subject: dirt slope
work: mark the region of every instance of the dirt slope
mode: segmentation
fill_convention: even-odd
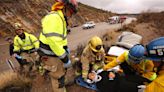
[[[155,38],[162,37],[164,37],[164,19],[163,15],[164,17],[164,12],[159,12],[161,13],[144,13],[139,16],[138,19],[137,23],[134,29],[136,32],[137,33],[141,34],[144,38],[143,43],[144,44],[148,43],[150,41]]]
[[[24,27],[27,31],[32,33],[37,32],[40,30],[41,30],[41,26],[40,22],[43,16],[49,12],[51,7],[54,2],[54,0],[0,0],[0,37],[4,36],[4,37],[12,33],[13,33],[14,29],[13,25],[15,22],[19,22],[23,24]],[[114,15],[110,12],[108,12],[98,9],[96,9],[92,7],[79,3],[78,14],[69,20],[70,24],[70,26],[80,25],[85,22],[88,21],[92,20],[96,22],[105,21],[108,17]]]

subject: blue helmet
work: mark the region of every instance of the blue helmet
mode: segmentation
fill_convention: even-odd
[[[137,63],[138,63],[144,58],[145,50],[144,46],[140,44],[136,44],[138,45],[135,45],[131,48],[129,52],[128,57],[130,60],[131,61]]]
[[[157,38],[151,41],[151,42],[146,45],[147,53],[147,58],[152,60],[158,62],[164,61],[164,37],[160,37],[158,38]]]

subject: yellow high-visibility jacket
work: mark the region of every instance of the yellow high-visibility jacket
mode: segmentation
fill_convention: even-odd
[[[65,55],[66,53],[65,48],[64,50],[63,46],[67,46],[67,37],[66,39],[67,34],[66,29],[67,31],[66,26],[66,22],[64,18],[64,16],[61,10],[57,10],[59,11],[55,11],[51,12],[42,19],[42,28],[43,28],[41,33],[40,36],[39,40],[44,44],[48,45],[54,54],[60,57],[61,55],[61,57]]]
[[[135,69],[133,70],[135,70],[140,74],[142,74],[142,76],[152,81],[153,80],[157,77],[156,73],[154,72],[153,71],[154,65],[152,61],[150,60],[144,60],[142,61],[138,64],[134,64],[128,61],[128,53],[130,52],[127,51],[125,52],[116,59],[111,62],[110,62],[106,65],[105,65],[103,69],[106,70],[110,69],[124,62],[128,62],[126,63]]]
[[[14,41],[14,50],[12,51],[17,52],[18,52],[22,50],[24,51],[25,50],[35,49],[39,49],[39,41],[38,40],[34,35],[24,32],[25,35],[25,39],[21,39],[18,35],[15,36]]]
[[[164,70],[161,70],[157,78],[151,82],[151,83],[147,85],[145,90],[143,91],[146,92],[163,92],[164,90]]]
[[[91,49],[90,50],[89,46],[86,46],[84,50],[83,51],[81,58],[82,68],[82,76],[85,80],[87,77],[90,69],[92,71],[97,71],[98,69],[102,69],[105,64],[104,65],[105,55],[104,49],[96,54],[97,55],[93,54],[93,53]],[[99,62],[96,62],[97,59],[99,59]],[[92,67],[89,66],[92,65]]]

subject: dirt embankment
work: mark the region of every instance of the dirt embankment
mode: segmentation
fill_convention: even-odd
[[[141,23],[146,23],[149,25],[145,26],[145,29],[148,29],[146,30],[145,31],[145,36],[148,32],[149,33],[151,34],[150,38],[154,38],[160,36],[164,36],[164,19],[163,15],[164,17],[164,12],[160,12],[162,13],[145,13],[141,14],[138,18],[138,24]]]
[[[51,0],[34,0],[36,1],[30,0],[1,0],[0,3],[0,32],[0,36],[5,36],[9,34],[14,33],[14,29],[13,24],[16,22],[20,22],[27,31],[31,33],[38,31],[40,28],[40,21],[43,15],[49,11],[46,11],[50,8],[49,6],[52,2],[49,1]]]
[[[140,34],[144,37],[143,42],[145,44],[152,40],[152,39],[164,36],[164,19],[163,15],[164,17],[164,12],[159,12],[161,13],[144,13],[139,16],[138,15],[138,19],[136,27],[133,29],[137,31],[136,32]]]
[[[10,35],[8,34],[13,35],[15,27],[14,29],[13,24],[16,22],[20,22],[27,31],[31,33],[38,32],[40,29],[41,31],[41,26],[40,22],[44,15],[45,15],[49,12],[51,7],[55,0],[1,0],[0,3],[0,37],[4,37]],[[79,6],[77,15],[73,16],[69,21],[70,26],[77,26],[82,24],[86,22],[87,21],[92,21],[99,22],[104,21],[110,16],[114,15],[113,13],[101,10],[102,9],[96,9],[92,7],[79,3]]]

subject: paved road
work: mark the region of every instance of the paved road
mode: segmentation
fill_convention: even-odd
[[[110,25],[106,23],[99,23],[97,24],[96,24],[95,28],[87,29],[83,30],[82,27],[79,27],[71,29],[72,31],[70,35],[68,35],[68,45],[71,50],[75,49],[78,45],[82,44],[86,44],[90,38],[94,36],[94,35],[98,35],[100,36],[104,34],[111,29],[116,28],[114,27],[118,28],[118,27],[122,25],[119,24],[115,25]],[[115,26],[119,26],[117,27]]]
[[[95,27],[96,28],[87,29],[83,30],[81,26],[79,27],[74,28],[70,29],[72,30],[70,35],[68,35],[68,45],[71,50],[77,49],[76,48],[77,46],[81,44],[86,44],[90,38],[94,36],[95,35],[101,36],[102,35],[109,31],[115,30],[116,29],[121,28],[122,25],[120,24],[113,24],[113,25],[103,22],[101,23],[97,23]],[[129,24],[133,19],[134,21],[134,18],[130,18],[126,20],[124,24]]]

